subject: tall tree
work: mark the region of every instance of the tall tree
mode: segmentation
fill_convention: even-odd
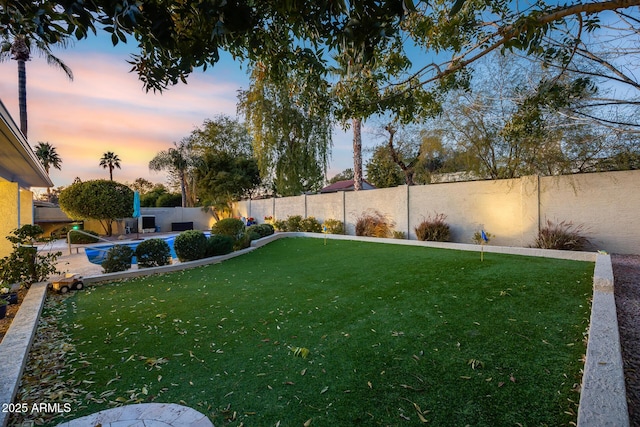
[[[495,179],[516,177],[533,174],[548,175],[588,171],[604,157],[610,157],[625,151],[623,140],[615,131],[576,120],[567,113],[586,99],[591,99],[598,92],[590,80],[567,73],[560,78],[549,79],[546,71],[527,68],[528,63],[518,63],[517,59],[494,56],[484,61],[485,70],[481,78],[476,79],[470,90],[453,92],[448,100],[441,122],[447,129],[448,139],[462,155],[457,158],[466,160],[466,170],[472,172],[477,176]],[[582,108],[583,114],[589,111]]]
[[[637,112],[640,91],[634,63],[639,40],[637,10],[640,0],[623,0],[571,2],[544,0],[528,3],[499,0],[436,0],[363,0],[235,1],[201,0],[195,3],[175,0],[158,1],[102,0],[75,2],[70,10],[67,0],[28,0],[0,5],[0,37],[6,39],[13,34],[21,34],[50,46],[71,35],[81,40],[99,27],[110,33],[114,44],[135,39],[139,49],[130,61],[146,90],[163,90],[187,79],[194,69],[212,67],[220,60],[220,51],[226,51],[238,59],[267,64],[267,68],[306,68],[307,73],[323,77],[334,55],[354,48],[366,70],[374,68],[379,47],[388,45],[390,40],[400,40],[395,57],[412,65],[402,73],[394,74],[380,86],[380,96],[362,101],[348,118],[367,117],[366,111],[384,111],[386,105],[393,105],[412,98],[437,98],[442,92],[468,84],[475,64],[492,52],[516,52],[557,68],[556,76],[560,77],[573,69],[589,77],[597,75],[608,81],[627,85],[632,91],[620,90],[605,99],[596,99],[574,110],[576,116],[613,126],[621,126],[614,113],[623,105]],[[625,114],[630,123],[621,123],[624,131],[640,130],[640,114]],[[318,60],[302,67],[295,60],[300,51]],[[609,38],[602,43],[590,43],[601,36]],[[619,27],[609,24],[617,20],[621,23]],[[589,110],[594,104],[602,108]],[[612,55],[612,43],[617,51]]]
[[[73,184],[65,188],[60,192],[59,199],[60,206],[63,212],[73,219],[94,219],[99,220],[107,236],[112,236],[112,224],[115,219],[131,217],[133,210],[133,203],[134,193],[128,186],[116,182],[104,180],[93,180],[85,182],[76,179]]]
[[[61,166],[62,160],[56,151],[56,148],[47,142],[38,142],[35,147],[35,153],[38,158],[43,166],[47,174],[49,174],[50,167],[53,167],[61,171]],[[51,189],[47,186],[47,201],[51,202]]]
[[[197,160],[192,154],[188,144],[188,140],[185,138],[178,143],[174,142],[174,147],[159,152],[149,163],[149,169],[156,172],[163,171],[168,171],[170,175],[179,181],[182,198],[182,207],[188,206],[187,201],[187,181],[189,172]]]
[[[307,72],[303,66],[283,70],[260,63],[254,64],[251,75],[251,84],[249,89],[240,93],[239,108],[247,117],[247,125],[253,139],[253,151],[258,163],[262,179],[273,183],[274,191],[280,195],[295,195],[321,188],[331,148],[331,111],[328,84],[325,80]],[[306,56],[301,52],[300,64],[316,61],[313,57]]]
[[[377,188],[383,188],[394,187],[403,184],[404,180],[402,172],[398,166],[393,160],[386,145],[379,145],[373,149],[373,154],[366,165],[367,180]]]
[[[233,155],[227,152],[220,150],[207,149],[204,153],[200,167],[196,170],[197,184],[204,205],[212,208],[213,216],[217,219],[221,218],[221,213],[230,213],[232,208],[232,202],[245,197],[251,197],[251,193],[260,183],[260,175],[256,159],[245,155]]]
[[[143,195],[151,191],[154,187],[154,183],[144,178],[136,178],[133,183],[128,186],[135,191],[138,191],[140,195]]]
[[[53,167],[59,170],[61,170],[62,159],[61,159],[56,150],[56,148],[47,142],[38,142],[35,147],[35,153],[38,158],[43,166],[48,175],[49,174],[50,168]]]
[[[18,91],[20,122],[20,129],[26,138],[28,130],[27,105],[26,61],[31,60],[31,51],[33,47],[40,54],[45,57],[48,64],[64,71],[71,81],[73,78],[73,74],[70,68],[60,59],[53,54],[49,45],[39,40],[34,40],[25,35],[21,34],[14,35],[11,41],[5,34],[5,39],[0,45],[0,61],[10,58],[17,61],[18,67]]]
[[[120,162],[120,158],[113,152],[106,152],[100,160],[99,165],[105,169],[109,168],[110,180],[113,181],[113,172],[114,168],[121,169]]]

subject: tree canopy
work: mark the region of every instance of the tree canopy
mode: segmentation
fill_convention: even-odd
[[[375,0],[224,1],[206,0],[195,2],[142,0],[134,2],[126,0],[56,0],[44,2],[33,0],[17,2],[0,2],[0,35],[7,39],[18,34],[46,44],[60,43],[70,37],[81,39],[100,29],[110,33],[114,44],[135,40],[139,49],[131,59],[132,67],[148,90],[161,90],[186,79],[195,68],[213,67],[220,57],[220,51],[225,51],[240,59],[267,64],[269,69],[306,69],[307,73],[325,74],[335,54],[348,51],[370,70],[380,58],[380,46],[394,46],[394,63],[403,64],[404,72],[395,74],[394,79],[381,87],[382,95],[370,101],[377,103],[414,96],[418,89],[435,83],[434,91],[440,86],[463,85],[468,77],[465,69],[492,51],[515,51],[537,58],[559,68],[558,74],[569,69],[603,76],[639,88],[637,79],[626,71],[626,52],[638,45],[638,18],[633,13],[640,0],[616,0],[569,3],[542,1],[525,4],[500,0],[458,1],[391,0],[382,2]],[[622,36],[615,50],[601,48],[603,44],[591,44],[592,38],[602,26],[611,36],[611,42]],[[371,112],[372,105],[361,105],[357,107]]]
[[[233,118],[222,115],[218,115],[211,119],[205,120],[202,126],[194,130],[186,140],[191,151],[198,158],[197,167],[193,171],[193,178],[201,204],[213,208],[212,214],[219,219],[219,212],[228,212],[231,207],[231,202],[251,195],[261,182],[257,161],[253,156],[252,140],[245,126]]]
[[[59,203],[63,212],[73,219],[92,219],[99,220],[106,234],[110,236],[112,232],[112,222],[117,219],[132,217],[133,211],[133,201],[134,193],[128,186],[109,180],[93,180],[84,182],[76,180],[73,184],[62,190],[59,196]]]

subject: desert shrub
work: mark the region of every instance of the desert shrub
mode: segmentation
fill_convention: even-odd
[[[313,232],[318,233],[322,232],[322,226],[318,220],[315,217],[311,216],[306,218],[305,218],[300,221],[300,231],[309,232]]]
[[[70,243],[75,244],[89,244],[98,242],[98,233],[93,231],[85,230],[81,233],[72,231],[69,236]],[[93,236],[88,236],[82,233],[89,233]]]
[[[133,249],[129,246],[125,245],[115,245],[108,250],[105,258],[101,265],[105,274],[114,272],[125,271],[131,267],[132,258],[134,253]]]
[[[258,238],[266,237],[270,235],[274,234],[274,227],[270,224],[258,224],[248,227],[246,231],[249,233],[255,233],[260,237]]]
[[[190,261],[205,258],[207,253],[207,237],[201,231],[195,230],[189,230],[184,232],[183,232],[176,237],[174,241],[174,249],[177,256],[180,261]]]
[[[356,218],[356,236],[381,237],[390,237],[392,234],[392,230],[394,226],[394,222],[383,215],[379,211],[369,210],[362,213],[360,217]]]
[[[241,237],[245,230],[245,226],[243,222],[239,219],[235,218],[226,218],[219,221],[212,226],[212,233],[215,234],[227,235],[235,239],[237,239]]]
[[[584,250],[589,244],[589,240],[584,235],[585,231],[583,225],[575,225],[571,222],[562,221],[558,223],[547,220],[545,225],[539,232],[534,244],[534,247],[546,249],[569,250],[573,250],[577,251]]]
[[[219,234],[215,234],[210,236],[207,240],[207,249],[206,256],[208,257],[224,255],[229,253],[233,251],[235,241],[233,237]]]
[[[287,231],[287,221],[285,220],[273,220],[273,226],[275,230],[284,232]]]
[[[395,239],[399,239],[402,240],[406,239],[406,233],[402,231],[398,231],[394,230],[392,233],[392,237]]]
[[[170,247],[166,241],[162,239],[153,238],[153,239],[144,240],[138,244],[135,250],[135,254],[139,268],[144,268],[168,265],[171,261]]]
[[[326,228],[326,232],[332,234],[344,234],[344,226],[342,221],[334,219],[328,219],[324,221],[323,226],[324,227]]]
[[[292,215],[294,216],[289,216],[286,221],[286,231],[292,232],[296,232],[303,231],[302,226],[303,217],[299,215]]]
[[[450,230],[449,226],[445,221],[447,215],[441,214],[435,214],[434,218],[430,216],[424,220],[417,226],[414,228],[418,240],[425,241],[434,241],[445,242],[450,240]]]

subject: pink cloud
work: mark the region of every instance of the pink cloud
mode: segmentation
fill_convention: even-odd
[[[82,180],[108,178],[108,171],[99,167],[99,160],[106,151],[113,151],[120,157],[122,169],[114,170],[114,179],[130,182],[139,177],[163,183],[166,175],[148,172],[148,163],[158,152],[171,147],[173,142],[185,137],[206,119],[218,114],[236,115],[236,92],[245,83],[237,78],[245,76],[237,66],[238,72],[224,76],[214,73],[194,73],[189,79],[187,85],[180,84],[162,93],[145,92],[136,75],[129,73],[130,65],[126,63],[126,56],[69,51],[58,54],[73,71],[75,79],[71,83],[64,73],[47,65],[43,59],[37,57],[27,63],[27,95],[29,119],[29,140],[32,146],[41,141],[46,141],[55,146],[63,161],[62,171],[52,170],[51,177],[56,186],[69,185],[77,175]],[[0,97],[15,119],[19,123],[17,95],[17,64],[13,61],[0,63]]]

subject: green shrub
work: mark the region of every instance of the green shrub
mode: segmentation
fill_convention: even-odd
[[[174,249],[177,256],[181,262],[201,259],[206,257],[207,251],[207,238],[202,231],[195,230],[189,230],[183,232],[177,236],[174,241]]]
[[[300,225],[301,231],[318,233],[322,232],[322,225],[315,217],[311,216],[306,218],[305,218],[300,221]]]
[[[93,231],[85,230],[81,230],[84,232],[81,233],[72,231],[69,235],[70,243],[75,244],[89,244],[98,242],[98,233]],[[92,236],[88,236],[82,233],[86,233],[93,235]]]
[[[589,239],[584,236],[584,226],[580,225],[576,226],[571,222],[562,221],[556,224],[547,219],[547,225],[539,231],[538,236],[535,241],[534,247],[546,249],[569,250],[579,251],[584,249],[590,244]]]
[[[211,231],[214,234],[226,235],[236,239],[240,238],[244,232],[245,228],[244,223],[240,219],[232,218],[226,218],[221,220],[214,224]]]
[[[159,196],[156,200],[155,207],[178,207],[182,206],[182,195],[179,193],[164,193]]]
[[[105,259],[101,265],[105,273],[110,273],[114,272],[125,271],[131,267],[132,258],[134,253],[130,246],[124,245],[115,245],[108,250]]]
[[[259,237],[259,238],[266,237],[270,235],[274,234],[274,227],[270,224],[258,224],[248,227],[246,231],[249,233],[255,233],[260,236]]]
[[[210,236],[207,240],[207,249],[206,256],[209,257],[223,255],[227,254],[233,251],[235,239],[232,236],[214,234]]]
[[[254,233],[244,233],[243,235],[234,242],[234,250],[239,250],[247,248],[250,246],[252,240],[256,240],[252,238],[260,238]]]
[[[299,215],[292,215],[294,216],[289,216],[286,221],[286,231],[293,232],[298,232],[303,231],[302,226],[303,217]]]
[[[297,232],[322,232],[322,226],[316,218],[312,217],[304,218],[299,215],[291,215],[285,221],[280,220],[274,221],[274,228],[280,231]]]
[[[139,268],[146,268],[167,265],[171,263],[171,257],[170,248],[167,242],[162,239],[154,238],[152,239],[145,240],[138,244],[135,250],[135,254]]]
[[[279,231],[283,232],[290,231],[287,229],[287,225],[288,225],[286,220],[274,220],[273,223],[274,229]]]
[[[362,215],[356,219],[356,236],[381,237],[390,237],[392,234],[392,230],[395,224],[394,222],[383,215],[379,211],[373,210],[369,210],[362,213]]]
[[[324,227],[326,228],[326,232],[330,234],[344,234],[344,226],[343,222],[335,219],[328,219],[324,221],[323,226]]]
[[[417,226],[414,229],[416,233],[418,240],[425,241],[434,241],[445,242],[450,240],[450,230],[449,226],[445,221],[447,215],[441,214],[436,214],[433,218],[430,216],[424,220]]]
[[[57,260],[62,254],[62,252],[50,252],[46,253],[38,252],[37,247],[33,244],[42,237],[43,229],[37,225],[26,224],[19,228],[13,230],[5,238],[11,242],[12,251],[9,255],[0,259],[0,283],[20,283],[27,286],[35,282],[44,281],[49,275],[61,273],[57,270]]]

